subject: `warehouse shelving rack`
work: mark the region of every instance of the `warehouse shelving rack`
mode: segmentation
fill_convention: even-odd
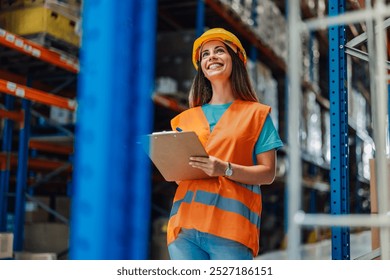
[[[384,26],[384,17],[390,14],[389,6],[384,5],[384,1],[377,1],[372,9],[370,1],[366,1],[367,5],[366,9],[345,13],[345,0],[329,1],[328,7],[329,17],[303,21],[300,15],[298,0],[290,2],[288,14],[289,20],[289,63],[288,73],[290,89],[291,108],[300,108],[300,60],[301,48],[299,39],[303,30],[329,28],[330,107],[332,128],[331,133],[332,156],[331,169],[331,193],[332,207],[330,215],[322,214],[306,214],[301,209],[301,168],[299,142],[296,134],[299,128],[299,119],[298,110],[289,110],[289,146],[298,148],[290,150],[288,156],[290,167],[288,174],[289,185],[288,210],[288,254],[291,259],[301,259],[300,251],[301,229],[306,226],[323,226],[332,227],[332,259],[350,259],[349,227],[363,226],[380,227],[380,236],[381,244],[380,253],[382,259],[390,259],[389,245],[390,241],[389,230],[390,224],[388,214],[389,209],[387,181],[388,172],[386,162],[386,133],[388,129],[386,123],[388,108],[386,65]],[[369,44],[370,79],[377,76],[375,90],[371,89],[371,94],[374,118],[374,140],[377,151],[376,155],[377,167],[376,172],[378,191],[379,215],[349,214],[348,195],[348,140],[346,54],[345,47],[346,43],[345,24],[360,22],[367,20]],[[376,23],[377,27],[375,34],[372,22]],[[378,255],[369,254],[371,258]],[[375,38],[375,50],[373,44]]]
[[[33,82],[31,73],[21,71],[22,75],[12,73],[13,69],[9,71],[1,70],[1,77],[10,77],[10,80],[0,79],[0,92],[5,93],[5,105],[0,108],[0,116],[5,119],[3,134],[3,144],[0,156],[1,168],[0,179],[0,230],[4,232],[7,228],[7,214],[11,168],[17,168],[15,194],[15,210],[13,230],[14,234],[14,252],[23,250],[25,207],[26,198],[36,202],[43,208],[67,224],[67,219],[43,203],[35,200],[31,195],[32,189],[27,189],[28,183],[33,189],[64,171],[71,172],[71,167],[69,163],[39,158],[28,158],[29,149],[49,151],[57,153],[73,153],[71,151],[47,141],[43,142],[38,139],[31,139],[30,124],[31,116],[38,113],[31,108],[31,103],[42,104],[46,106],[54,106],[71,111],[75,111],[78,103],[73,99],[54,94],[63,88],[57,80],[57,88],[49,92],[32,87],[36,85],[49,89],[51,86]],[[38,65],[42,68],[47,68],[52,72],[65,76],[65,73],[77,74],[79,70],[78,59],[54,50],[50,50],[32,41],[4,30],[0,28],[0,44],[6,53],[14,59],[17,57],[24,61],[19,70],[23,68],[28,68],[28,63]],[[39,181],[28,182],[27,177],[28,169],[50,171]],[[19,126],[19,144],[17,156],[12,153],[12,137],[15,124]],[[21,109],[15,111],[15,98],[21,98]],[[65,84],[75,80],[65,77]],[[8,67],[14,68],[11,62]],[[28,85],[21,85],[24,81]],[[26,60],[25,57],[32,57]]]

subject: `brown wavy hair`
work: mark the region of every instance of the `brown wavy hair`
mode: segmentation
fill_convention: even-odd
[[[233,97],[236,99],[248,101],[252,101],[259,102],[258,98],[251,84],[247,70],[243,62],[235,52],[228,46],[224,44],[230,55],[232,59],[232,72],[230,78],[232,85]],[[198,61],[198,69],[197,73],[194,78],[190,91],[189,98],[189,107],[195,107],[200,106],[207,103],[211,100],[212,96],[212,89],[210,81],[206,78],[200,65],[200,61]]]

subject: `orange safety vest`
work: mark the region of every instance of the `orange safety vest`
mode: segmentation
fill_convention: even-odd
[[[260,187],[256,185],[247,185],[235,182],[221,176],[208,179],[180,181],[174,198],[167,230],[167,239],[168,245],[177,238],[181,228],[194,229],[239,242],[251,249],[255,257],[258,253],[259,247],[260,226],[262,205]],[[271,107],[255,102],[236,100],[227,109],[215,126],[212,133],[210,133],[209,124],[200,106],[186,110],[171,120],[172,129],[180,128],[184,131],[195,131],[209,155],[237,164],[249,166],[253,165],[253,153],[255,145]]]

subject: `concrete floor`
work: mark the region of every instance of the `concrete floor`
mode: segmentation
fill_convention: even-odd
[[[302,245],[301,251],[301,255],[303,260],[332,260],[331,240],[324,240],[317,243],[310,244],[306,244]],[[351,234],[350,237],[350,249],[351,259],[359,258],[363,256],[372,252],[371,247],[371,231],[363,231],[363,232]],[[287,260],[287,251],[283,250],[278,250],[280,251],[276,251],[263,254],[255,258],[257,260]]]

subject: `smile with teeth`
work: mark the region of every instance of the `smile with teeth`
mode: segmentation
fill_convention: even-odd
[[[208,68],[212,70],[216,69],[223,66],[222,64],[218,63],[214,63],[210,65],[209,66]]]

